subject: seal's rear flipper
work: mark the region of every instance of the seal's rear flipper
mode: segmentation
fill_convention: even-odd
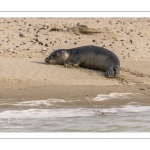
[[[119,66],[115,66],[115,68],[114,66],[115,76],[118,76],[120,72],[120,67]]]
[[[105,75],[106,77],[110,77],[111,78],[115,76],[115,72],[113,68],[114,67],[109,67],[107,71],[106,70]]]

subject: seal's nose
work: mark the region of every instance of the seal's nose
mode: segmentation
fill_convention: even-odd
[[[45,62],[49,63],[48,62],[48,56],[45,60]]]

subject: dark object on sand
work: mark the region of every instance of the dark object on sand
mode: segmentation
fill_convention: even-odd
[[[61,49],[53,51],[50,55],[50,56],[45,59],[46,62],[50,64],[62,65],[76,67],[81,67],[93,69],[98,69],[102,71],[105,71],[105,76],[108,77],[114,77],[118,75],[119,74],[120,66],[120,62],[118,58],[113,52],[102,47],[94,46],[82,46],[84,47],[80,47],[69,49]]]

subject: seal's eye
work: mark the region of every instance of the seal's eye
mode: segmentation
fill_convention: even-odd
[[[60,56],[60,53],[57,53],[57,56]]]

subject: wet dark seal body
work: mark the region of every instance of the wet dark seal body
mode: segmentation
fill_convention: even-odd
[[[118,75],[119,73],[120,66],[120,62],[118,58],[113,52],[102,47],[94,46],[84,46],[82,47],[75,48],[69,49],[62,49],[53,51],[50,55],[50,56],[45,59],[46,62],[50,64],[56,64],[61,65],[68,64],[77,67],[81,66],[81,67],[93,69],[98,69],[102,71],[105,71],[105,76],[110,77],[114,77]]]

